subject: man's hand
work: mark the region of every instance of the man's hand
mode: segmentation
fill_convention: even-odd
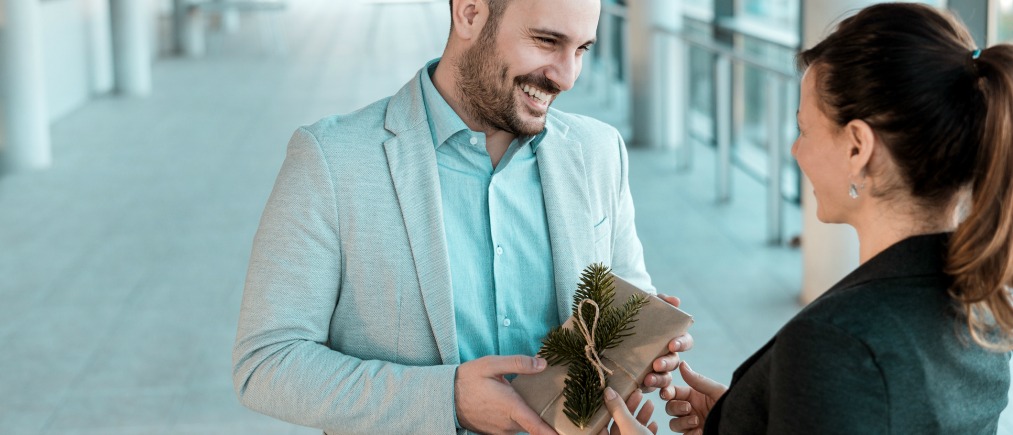
[[[644,396],[639,390],[635,390],[629,399],[624,403],[621,397],[610,387],[606,387],[604,395],[606,406],[614,421],[610,433],[606,428],[601,431],[599,435],[653,435],[657,433],[658,427],[657,423],[650,421],[654,408],[653,403],[648,400],[634,419],[633,415]]]
[[[693,371],[686,362],[680,366],[680,372],[688,387],[676,386],[665,388],[661,393],[662,398],[671,398],[666,405],[666,413],[674,417],[670,422],[670,430],[691,435],[699,435],[703,433],[704,423],[710,411],[718,400],[727,390],[725,386]]]
[[[682,352],[690,350],[693,345],[693,337],[688,333],[671,339],[668,345],[669,353],[658,358],[653,363],[653,367],[654,373],[649,374],[645,377],[642,389],[646,392],[651,392],[655,389],[668,387],[672,381],[672,376],[671,372],[677,369],[680,364],[680,358],[677,352]],[[658,297],[676,307],[679,307],[680,301],[677,297],[658,294]]]
[[[543,371],[547,365],[545,359],[516,355],[514,356],[488,356],[464,363],[458,367],[455,383],[455,404],[458,420],[462,427],[474,432],[493,434],[514,434],[520,432],[527,432],[533,435],[556,435],[555,430],[543,421],[541,417],[526,404],[503,376],[511,374],[533,374]]]

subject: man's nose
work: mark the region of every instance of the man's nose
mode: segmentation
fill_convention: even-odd
[[[546,77],[550,80],[562,91],[567,91],[573,88],[574,84],[580,73],[581,65],[581,60],[575,56],[564,55],[551,66],[547,69]]]

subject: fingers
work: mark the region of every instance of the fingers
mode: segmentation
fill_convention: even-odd
[[[677,400],[672,400],[666,403],[665,409],[666,413],[671,416],[678,417],[682,417],[690,414],[692,410],[692,406],[689,401]]]
[[[659,395],[661,399],[666,400],[670,400],[675,398],[675,386],[670,386],[663,388],[659,391]]]
[[[675,338],[669,342],[668,348],[670,352],[684,352],[690,350],[693,346],[694,340],[691,334],[687,333]]]
[[[670,353],[655,359],[652,365],[654,372],[663,373],[669,372],[677,369],[681,361],[679,355],[675,353]]]
[[[627,428],[634,428],[639,425],[633,416],[626,404],[618,394],[610,387],[606,387],[604,394],[606,406],[610,414],[622,433],[634,433]]]
[[[700,425],[700,418],[694,415],[693,416],[681,417],[670,420],[669,426],[672,431],[682,433],[698,428]]]
[[[636,411],[636,410],[643,398],[643,394],[640,390],[635,390],[625,402],[627,407],[631,414]]]
[[[666,295],[664,294],[658,294],[657,296],[661,299],[673,306],[675,307],[679,307],[681,303],[680,299],[678,297]]]
[[[725,386],[693,371],[687,362],[683,362],[680,368],[680,372],[684,380],[688,386],[713,399],[716,400],[728,389]]]
[[[489,356],[478,359],[484,366],[485,374],[491,377],[512,374],[532,374],[540,372],[545,369],[547,364],[545,359],[536,357],[531,357],[519,355],[512,355],[510,356]]]
[[[670,400],[688,400],[694,391],[692,387],[682,386],[672,386],[673,392],[672,396]]]
[[[654,388],[663,388],[667,387],[671,384],[672,380],[672,376],[670,372],[664,373],[651,373],[646,376],[642,385],[652,390],[647,391],[653,391]]]
[[[636,416],[636,420],[645,426],[648,426],[653,415],[655,405],[649,400],[644,403],[644,404],[640,411]]]

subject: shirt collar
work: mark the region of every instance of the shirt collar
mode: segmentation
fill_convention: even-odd
[[[438,148],[454,135],[462,131],[470,131],[464,122],[439,92],[432,81],[432,77],[441,59],[437,58],[427,63],[421,75],[421,81],[423,98],[434,146]],[[545,130],[534,136],[521,136],[517,138],[519,146],[529,142],[533,153],[545,136],[548,125]]]
[[[458,132],[469,130],[467,126],[446,101],[436,88],[431,77],[435,72],[440,59],[438,58],[427,63],[421,75],[423,99],[426,109],[435,147],[437,148]]]

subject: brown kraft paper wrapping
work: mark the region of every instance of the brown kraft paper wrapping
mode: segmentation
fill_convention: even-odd
[[[653,371],[652,364],[655,359],[668,353],[668,341],[686,332],[693,321],[692,316],[676,308],[659,298],[642,291],[614,274],[615,304],[622,304],[636,292],[647,294],[650,300],[636,316],[631,336],[626,337],[618,346],[603,352],[603,362],[614,374],[608,376],[607,384],[626,400],[641,385],[646,375]],[[579,429],[563,413],[564,400],[562,393],[567,373],[567,365],[556,366],[550,365],[543,372],[532,375],[518,375],[511,384],[529,406],[561,435],[597,434],[610,422],[610,417],[604,405],[596,412],[587,427]],[[567,328],[574,328],[574,319],[572,315],[563,325]]]

